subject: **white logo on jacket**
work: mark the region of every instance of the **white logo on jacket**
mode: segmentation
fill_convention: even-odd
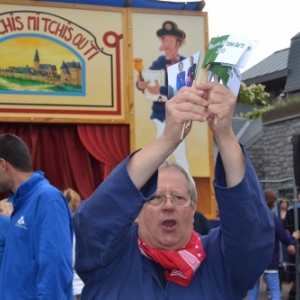
[[[15,226],[20,227],[24,229],[27,229],[25,221],[24,216],[21,216],[17,222],[16,222]]]

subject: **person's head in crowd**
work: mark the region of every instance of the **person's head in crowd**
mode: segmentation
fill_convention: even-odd
[[[4,215],[9,216],[12,214],[13,208],[12,204],[9,202],[7,202],[7,198],[5,199],[0,200],[0,214]]]
[[[267,204],[270,209],[273,210],[275,206],[276,200],[277,202],[277,197],[275,193],[273,191],[269,190],[265,190],[264,193],[264,194],[266,201]]]
[[[285,101],[285,95],[286,94],[282,93],[277,97],[277,103],[284,103]]]
[[[32,161],[29,149],[23,140],[17,136],[12,134],[2,134],[0,137],[0,192],[5,193],[11,192],[15,192],[20,184],[22,182],[31,176],[32,172],[33,172]]]
[[[70,188],[66,188],[68,189],[63,190],[63,193],[67,200],[69,206],[72,213],[76,213],[75,212],[77,209],[82,200],[80,195],[77,192]]]
[[[282,210],[286,210],[288,209],[289,203],[287,199],[283,198],[281,198],[280,200],[279,198],[280,209]]]
[[[194,57],[192,56],[190,56],[190,65],[193,66],[194,62]]]
[[[192,178],[186,170],[177,164],[169,161],[167,161],[160,166],[158,174],[158,183],[156,192],[151,198],[143,207],[138,218],[139,230],[138,235],[148,246],[155,248],[169,250],[177,250],[184,247],[190,240],[193,229],[193,219],[196,208],[197,195],[194,182]]]
[[[183,71],[183,62],[179,62],[178,67],[178,68],[180,72]]]

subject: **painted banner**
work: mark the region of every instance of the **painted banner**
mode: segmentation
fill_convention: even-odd
[[[194,75],[199,58],[205,51],[207,44],[206,27],[206,14],[195,13],[176,15],[162,12],[144,13],[140,11],[133,11],[128,20],[131,20],[133,51],[132,67],[134,71],[133,89],[134,109],[132,114],[134,126],[134,138],[133,143],[135,148],[142,148],[155,138],[159,137],[163,132],[165,124],[165,104],[182,86],[192,86]],[[195,177],[210,177],[212,173],[210,155],[212,151],[208,126],[206,122],[194,122],[192,130],[185,140],[180,144],[170,157],[186,169]],[[148,74],[157,74],[153,81]]]
[[[113,11],[61,8],[13,5],[0,5],[0,117],[7,117],[22,118],[22,120],[40,118],[50,118],[59,122],[62,118],[68,122],[124,122],[125,117],[123,87],[123,18],[121,9]]]

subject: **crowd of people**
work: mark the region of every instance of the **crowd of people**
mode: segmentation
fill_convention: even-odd
[[[232,128],[232,119],[236,98],[230,90],[215,81],[191,87],[184,86],[173,98],[166,102],[166,119],[163,134],[142,149],[136,151],[119,164],[88,199],[81,201],[80,195],[71,189],[61,191],[50,184],[41,171],[34,171],[28,147],[19,137],[9,134],[0,134],[0,193],[11,193],[7,201],[12,204],[13,210],[1,226],[0,245],[3,252],[0,274],[0,299],[133,299],[221,299],[242,300],[264,272],[265,277],[277,248],[278,221],[271,212],[277,196],[264,192],[250,160],[243,146],[238,143]],[[215,164],[214,189],[218,207],[219,225],[215,229],[208,225],[204,230],[205,219],[197,213],[197,193],[194,181],[188,171],[177,163],[168,161],[169,156],[180,143],[192,129],[183,127],[186,121],[207,122],[219,149]],[[300,235],[290,226],[292,237],[287,238],[289,245],[293,245]],[[290,218],[289,209],[286,214],[286,220]]]
[[[281,300],[281,288],[279,272],[280,258],[280,242],[287,247],[287,252],[291,255],[295,255],[296,251],[295,245],[300,236],[299,229],[291,233],[293,234],[288,233],[285,228],[281,218],[277,216],[274,211],[273,217],[275,228],[275,243],[271,261],[270,263],[264,272],[263,275],[266,280],[271,299],[274,300]],[[267,205],[273,212],[276,205],[277,197],[275,193],[267,189],[264,193]],[[248,296],[248,300],[256,300],[258,299],[260,279],[259,278],[255,285],[249,292]]]

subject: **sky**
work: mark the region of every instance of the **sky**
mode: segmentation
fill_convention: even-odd
[[[33,61],[35,54],[36,49],[38,50],[39,58],[41,64],[49,64],[56,65],[58,72],[63,61],[67,62],[78,61],[78,58],[69,50],[61,45],[50,40],[37,37],[16,37],[18,38],[9,39],[1,43],[0,52],[0,68],[17,67],[25,67],[27,64],[29,67],[33,67]],[[19,55],[20,49],[22,49],[22,55]]]
[[[240,70],[242,73],[248,69],[261,61],[275,52],[290,47],[291,39],[300,32],[300,1],[296,0],[209,0],[205,0],[206,4],[203,10],[208,13],[209,38],[230,34],[242,36],[246,38],[257,40],[259,43],[249,60],[244,68]]]

